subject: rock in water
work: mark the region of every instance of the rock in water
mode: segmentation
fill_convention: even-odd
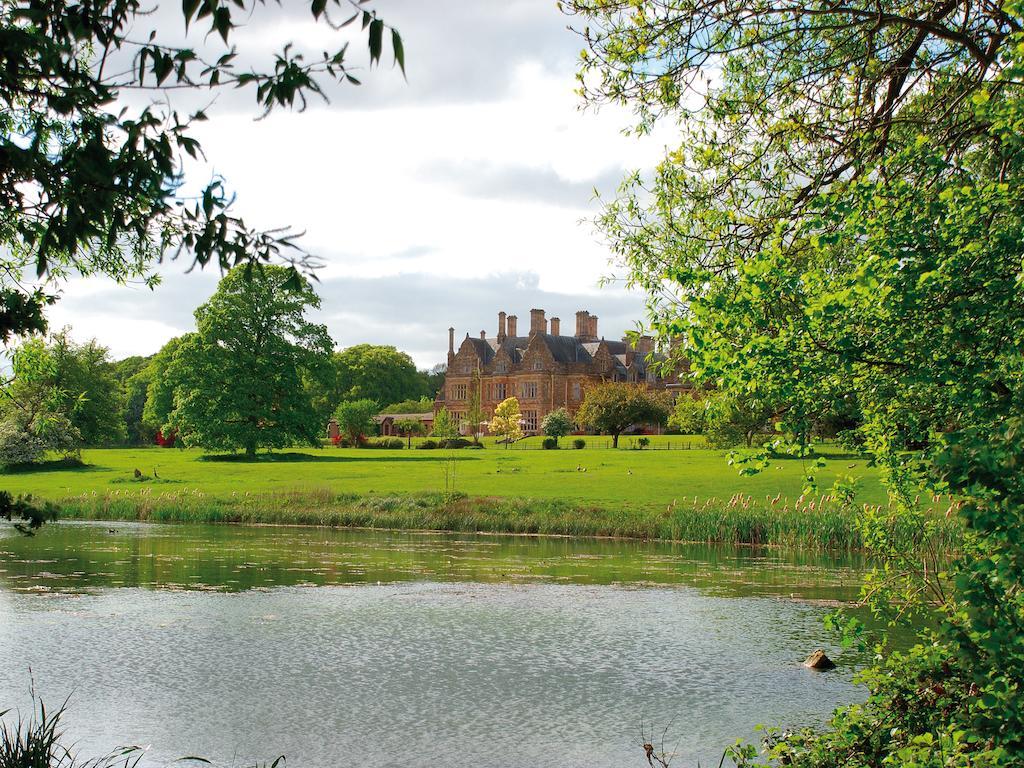
[[[823,650],[819,649],[812,653],[804,662],[804,666],[812,669],[821,670],[827,670],[835,668],[836,664],[827,656]]]

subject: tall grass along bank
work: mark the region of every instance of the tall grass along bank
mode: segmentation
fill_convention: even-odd
[[[863,543],[857,521],[857,510],[827,495],[790,501],[737,494],[729,499],[680,499],[661,508],[583,504],[569,500],[468,496],[464,494],[422,493],[384,495],[337,493],[326,488],[280,492],[242,492],[213,496],[198,490],[165,490],[143,488],[79,494],[62,500],[63,516],[76,519],[307,525],[494,533],[613,537],[833,549],[860,549]],[[946,550],[955,549],[958,533],[956,521],[939,516],[928,544]]]

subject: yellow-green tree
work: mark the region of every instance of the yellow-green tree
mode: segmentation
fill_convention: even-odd
[[[521,425],[522,417],[518,400],[514,397],[510,397],[501,402],[495,409],[494,415],[489,424],[490,431],[495,434],[504,438],[507,450],[508,444],[522,438],[523,434]]]

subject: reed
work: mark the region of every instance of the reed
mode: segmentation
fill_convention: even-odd
[[[583,504],[569,500],[475,496],[439,493],[377,494],[336,493],[326,488],[255,493],[235,491],[228,495],[209,495],[199,490],[163,490],[155,487],[102,493],[92,492],[66,498],[61,502],[63,517],[103,520],[141,520],[167,522],[276,524],[573,536],[597,536],[803,548],[856,550],[863,547],[857,508],[828,495],[807,499],[759,498],[737,493],[728,499],[690,497],[676,500],[664,507]],[[927,535],[929,545],[947,551],[954,550],[961,531],[956,517],[934,514]]]

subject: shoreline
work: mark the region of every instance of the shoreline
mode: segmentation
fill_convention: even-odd
[[[223,524],[347,529],[436,534],[454,533],[481,536],[513,536],[741,546],[826,551],[865,551],[857,522],[858,509],[832,502],[801,509],[782,508],[741,495],[725,502],[715,499],[660,508],[624,505],[619,508],[557,500],[433,493],[370,494],[334,493],[327,490],[298,490],[231,496],[208,495],[196,490],[155,494],[146,487],[134,493],[83,494],[54,501],[62,509],[58,519],[77,520]],[[945,551],[953,551],[960,536],[959,521],[936,518],[937,528],[928,534],[932,543]]]

